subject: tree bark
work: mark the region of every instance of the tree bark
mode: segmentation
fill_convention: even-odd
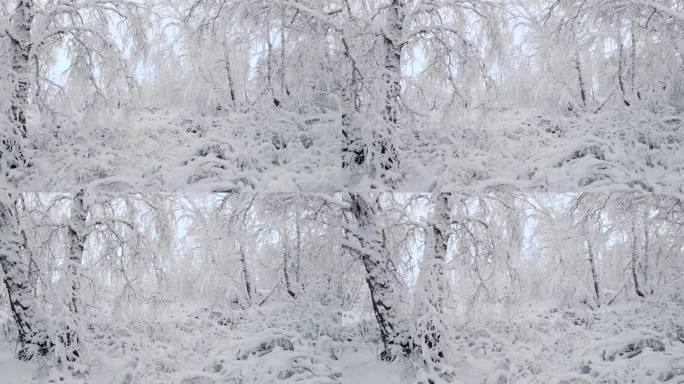
[[[594,253],[592,243],[588,236],[586,242],[587,252],[590,264],[594,290],[596,297],[597,306],[600,307],[601,305],[600,290],[599,281],[599,277],[597,265],[597,261]]]
[[[223,40],[224,56],[224,60],[227,79],[229,89],[229,93],[233,109],[237,107],[235,92],[235,85],[233,77],[232,64],[230,57],[230,48],[229,43],[227,38]]]
[[[280,77],[280,91],[281,102],[285,102],[287,98],[288,94],[288,90],[286,82],[286,43],[285,20],[285,8],[283,7],[281,11],[280,41],[280,69],[279,73]]]
[[[253,293],[251,283],[250,276],[247,263],[247,259],[245,250],[241,242],[238,242],[238,247],[240,259],[242,270],[243,279],[245,284],[246,293],[250,304],[252,303],[253,297]]]
[[[344,48],[344,55],[349,62],[349,71],[351,79],[348,84],[344,84],[341,88],[342,98],[342,107],[341,120],[343,141],[342,146],[342,168],[361,165],[365,163],[366,159],[366,151],[362,143],[361,136],[357,130],[351,127],[353,114],[359,112],[360,104],[359,90],[361,86],[361,82],[362,78],[355,59],[352,55],[349,43],[343,30],[341,41]],[[351,7],[348,1],[344,1],[347,18],[351,19],[352,15]]]
[[[412,351],[410,336],[399,314],[399,302],[396,297],[398,290],[395,284],[396,278],[396,270],[388,256],[383,232],[376,221],[376,216],[379,210],[378,201],[370,202],[358,194],[350,194],[351,201],[350,210],[358,225],[357,231],[352,231],[352,236],[357,240],[360,247],[359,253],[366,272],[366,282],[369,289],[374,314],[380,330],[380,334],[383,345],[381,356],[383,360],[390,361],[401,355],[408,356]]]
[[[384,170],[389,170],[399,165],[398,155],[392,139],[398,121],[399,109],[399,100],[401,92],[401,68],[402,32],[405,12],[403,0],[392,0],[387,9],[383,34],[383,44],[385,49],[384,66],[382,77],[385,87],[385,106],[383,114],[383,118],[386,123],[386,131],[378,132],[374,138],[375,149],[380,155],[380,167]]]
[[[301,226],[300,221],[299,214],[297,211],[295,214],[295,245],[296,249],[295,258],[295,281],[300,285],[302,289],[305,287],[301,278],[301,256],[302,252],[301,231]]]
[[[644,284],[644,289],[648,292],[652,293],[652,291],[649,287],[649,241],[648,218],[648,213],[644,211],[643,226],[644,245],[643,250],[643,262]]]
[[[384,116],[385,120],[395,125],[398,120],[398,103],[401,90],[401,86],[400,82],[401,78],[401,43],[404,15],[404,5],[402,0],[391,0],[386,12],[387,12],[383,36],[383,43],[385,48],[384,71],[382,77],[386,87],[385,92],[385,105]]]
[[[74,196],[72,200],[71,211],[68,226],[69,250],[68,263],[67,267],[69,276],[71,280],[71,285],[70,302],[69,307],[73,314],[78,313],[79,309],[78,296],[80,268],[82,263],[82,259],[85,247],[86,219],[86,213],[83,202],[84,190],[80,189]]]
[[[637,53],[637,45],[636,28],[635,24],[638,17],[638,6],[636,13],[632,21],[630,26],[631,48],[631,62],[630,79],[631,91],[632,95],[636,95],[637,99],[641,100],[641,95],[636,83]]]
[[[69,253],[68,258],[66,278],[69,279],[69,297],[67,305],[72,316],[77,317],[80,310],[80,299],[79,295],[82,259],[84,254],[86,235],[86,217],[87,213],[84,204],[84,189],[79,189],[72,198],[71,210],[68,225]],[[64,337],[61,341],[67,349],[67,353],[66,357],[68,361],[72,361],[79,357],[79,353],[77,347],[79,340],[78,334],[76,329],[67,324]]]
[[[632,243],[631,268],[633,281],[636,294],[640,297],[644,297],[643,293],[640,289],[638,280],[637,267],[638,258],[637,251],[637,236],[634,222],[632,222],[631,232],[632,238]]]
[[[283,265],[284,277],[287,293],[293,298],[297,297],[292,288],[291,284],[290,271],[290,252],[288,235],[286,222],[281,232],[281,239],[283,247]]]
[[[580,52],[578,48],[575,53],[575,59],[576,69],[578,77],[578,82],[580,90],[580,95],[583,107],[585,110],[587,105],[586,100],[586,95],[585,84],[582,72],[581,59]]]
[[[2,138],[2,147],[0,157],[4,156],[10,169],[27,165],[20,143],[22,139],[27,138],[27,124],[26,111],[31,80],[30,67],[30,54],[31,44],[30,39],[32,22],[34,15],[34,5],[33,0],[19,0],[11,20],[11,27],[8,33],[10,41],[13,93],[10,108],[10,120],[13,124],[12,134]]]
[[[10,308],[18,333],[18,341],[20,345],[17,357],[22,360],[29,360],[34,357],[47,355],[53,346],[47,335],[44,322],[37,312],[37,304],[31,293],[31,287],[26,268],[23,264],[21,255],[23,246],[20,234],[20,225],[19,212],[16,208],[16,201],[10,198],[8,202],[0,201],[0,265],[4,274],[3,282],[8,293]]]
[[[622,34],[622,18],[620,15],[618,18],[617,32],[618,54],[618,70],[617,74],[619,87],[623,101],[626,106],[630,106],[630,103],[627,98],[625,89],[624,80],[624,63],[623,56],[624,46]]]
[[[444,359],[443,333],[446,328],[446,322],[444,318],[444,305],[447,288],[446,276],[445,272],[450,228],[450,193],[440,193],[435,196],[433,213],[426,234],[426,244],[416,291],[417,296],[415,300],[416,304],[417,333],[421,343],[421,353],[428,372],[433,373],[439,370],[439,364],[443,363]]]

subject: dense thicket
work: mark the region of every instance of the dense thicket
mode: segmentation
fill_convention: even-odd
[[[34,149],[62,152],[76,140],[93,139],[109,142],[129,133],[135,119],[121,120],[122,116],[139,116],[143,109],[185,111],[210,116],[243,115],[273,129],[268,138],[278,150],[292,142],[283,126],[301,126],[302,136],[316,127],[329,127],[328,138],[338,142],[335,165],[383,180],[390,186],[403,177],[400,171],[410,137],[420,142],[440,140],[424,128],[437,126],[449,133],[455,119],[474,114],[482,117],[520,108],[539,113],[578,115],[621,106],[665,117],[681,113],[684,101],[682,39],[684,7],[679,0],[581,1],[357,1],[353,0],[261,1],[227,0],[164,1],[92,0],[70,1],[21,0],[4,2],[0,12],[0,73],[4,91],[0,100],[2,110],[4,176],[20,183],[22,174],[14,169],[31,166]],[[95,145],[85,142],[71,155],[88,160]],[[186,128],[200,134],[208,128],[193,117]],[[217,123],[223,130],[234,131],[239,119]],[[112,173],[113,163],[84,181]],[[307,148],[313,144],[311,137],[296,138]],[[250,165],[231,164],[240,172]],[[259,136],[249,143],[251,148],[259,144]]]
[[[382,358],[390,361],[402,356],[414,358],[420,368],[436,381],[453,379],[450,332],[462,312],[502,314],[534,304],[579,306],[591,309],[646,298],[666,298],[681,295],[684,249],[682,245],[684,210],[680,199],[662,196],[630,194],[495,194],[470,196],[453,193],[428,194],[369,194],[311,195],[294,194],[136,195],[93,195],[83,191],[73,194],[24,194],[2,200],[0,250],[5,289],[21,359],[40,355],[70,365],[82,356],[80,345],[92,342],[98,319],[159,314],[174,304],[192,302],[216,308],[230,306],[242,311],[279,302],[316,303],[324,312],[357,311],[373,313]]]

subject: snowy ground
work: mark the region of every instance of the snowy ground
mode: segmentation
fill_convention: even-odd
[[[22,363],[13,359],[10,342],[3,342],[0,354],[0,368],[3,383],[43,383],[50,382],[106,384],[161,383],[189,384],[240,383],[369,383],[406,384],[415,382],[409,361],[380,362],[377,357],[376,336],[372,319],[364,315],[339,312],[333,316],[324,314],[323,308],[290,303],[240,310],[219,310],[177,306],[160,311],[159,318],[141,315],[132,320],[112,320],[93,327],[84,344],[84,358],[76,369],[82,372],[75,375],[57,368],[46,368],[44,363]],[[506,320],[488,320],[472,315],[452,330],[449,359],[457,383],[649,383],[653,382],[684,383],[684,306],[681,301],[666,303],[652,300],[646,302],[617,304],[594,311],[583,308],[556,308],[540,310],[532,306],[505,313]]]
[[[284,111],[212,116],[145,108],[140,113],[115,113],[104,121],[62,125],[57,129],[48,126],[34,129],[32,140],[36,145],[32,157],[35,166],[25,174],[14,174],[15,181],[26,190],[65,191],[77,184],[89,183],[95,190],[176,191],[222,191],[240,189],[329,192],[389,187],[380,180],[357,176],[340,166],[340,128],[337,114],[327,113],[301,115]],[[506,189],[530,191],[644,191],[680,195],[684,193],[684,115],[655,115],[643,110],[613,110],[577,117],[543,116],[530,111],[504,110],[421,127],[418,121],[397,137],[402,165],[392,188],[401,191],[466,190],[473,192]],[[359,120],[354,123],[364,132],[374,123]]]

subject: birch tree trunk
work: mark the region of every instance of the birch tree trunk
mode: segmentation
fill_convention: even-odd
[[[168,286],[166,282],[166,275],[164,269],[165,261],[172,258],[174,238],[175,238],[175,228],[173,208],[173,203],[163,198],[159,198],[155,203],[160,207],[155,210],[155,230],[157,233],[157,249],[152,258],[153,267],[159,293],[162,298],[166,295]]]
[[[366,152],[362,143],[358,130],[351,127],[353,114],[358,113],[360,108],[360,103],[359,90],[361,86],[362,77],[355,58],[352,55],[349,42],[345,36],[345,31],[342,32],[341,41],[344,48],[344,55],[347,59],[349,63],[349,68],[350,80],[347,84],[343,84],[341,88],[342,98],[342,107],[341,120],[343,141],[341,150],[342,154],[342,167],[345,168],[364,164],[366,160]],[[352,20],[352,14],[351,7],[348,1],[344,2],[347,19]]]
[[[581,61],[581,57],[579,48],[576,49],[575,55],[575,59],[576,69],[578,77],[578,82],[580,90],[580,95],[583,109],[586,109],[586,89],[582,71]]]
[[[29,62],[31,45],[30,39],[32,22],[34,15],[34,5],[33,0],[19,0],[11,19],[11,30],[7,31],[10,41],[12,76],[11,76],[13,88],[10,110],[10,120],[13,124],[12,135],[2,138],[3,146],[0,150],[0,158],[4,155],[10,169],[26,165],[24,154],[21,148],[20,141],[27,137],[27,124],[26,111],[31,79]]]
[[[649,280],[649,241],[648,218],[648,213],[644,211],[643,226],[644,245],[643,250],[643,262],[644,284],[644,288],[648,294],[653,292],[649,288],[650,284]]]
[[[645,297],[639,286],[637,268],[638,259],[637,250],[637,236],[634,222],[632,222],[631,230],[632,242],[631,253],[632,251],[631,258],[631,269],[635,292],[639,297]]]
[[[631,50],[631,65],[630,74],[631,94],[636,96],[639,101],[641,99],[641,95],[636,83],[637,79],[636,71],[637,65],[637,46],[636,25],[639,15],[639,8],[637,5],[636,9],[635,14],[630,24]]]
[[[301,258],[302,250],[301,231],[301,227],[299,214],[298,210],[295,214],[295,249],[296,247],[295,255],[295,280],[302,289],[303,291],[304,287],[303,282],[301,278]]]
[[[618,55],[618,72],[617,74],[619,87],[623,101],[626,106],[630,106],[630,103],[627,98],[625,89],[624,80],[624,62],[623,58],[624,46],[622,31],[622,18],[620,15],[618,18],[617,33]]]
[[[289,237],[287,229],[287,225],[286,220],[281,232],[281,239],[283,247],[283,265],[284,277],[287,293],[293,298],[297,297],[292,288],[291,284],[290,269],[290,258]]]
[[[397,297],[398,293],[396,270],[387,253],[384,238],[384,232],[379,228],[376,218],[379,208],[377,201],[371,203],[359,194],[350,194],[351,202],[350,210],[358,225],[357,230],[352,232],[360,247],[359,253],[366,272],[366,282],[369,289],[374,314],[380,330],[380,334],[383,345],[381,356],[383,360],[390,361],[401,355],[409,355],[412,351],[410,336],[405,323],[400,317],[399,301]]]
[[[85,248],[86,232],[86,217],[87,213],[84,206],[84,189],[79,189],[72,199],[71,207],[68,225],[68,230],[69,250],[66,277],[69,283],[69,297],[67,305],[72,316],[76,317],[80,310],[80,300],[79,295],[82,260]],[[79,341],[76,326],[67,324],[62,342],[65,346],[67,350],[66,360],[72,361],[79,357],[79,353],[76,347]]]
[[[280,105],[280,101],[275,97],[275,93],[273,85],[273,45],[271,39],[270,32],[271,34],[270,20],[267,20],[265,24],[266,25],[265,32],[265,39],[267,47],[267,71],[266,75],[267,85],[267,91],[272,99],[275,106],[277,107]],[[270,14],[266,16],[270,18]]]
[[[78,313],[79,306],[78,299],[78,288],[80,271],[85,245],[85,233],[86,213],[83,202],[84,192],[81,188],[74,196],[72,200],[71,211],[68,226],[69,247],[68,266],[68,271],[71,281],[71,286],[70,301],[69,305],[70,309],[73,313]]]
[[[23,246],[20,234],[20,225],[19,212],[16,208],[16,203],[11,197],[8,202],[0,200],[0,266],[3,271],[3,280],[9,299],[10,308],[18,333],[19,349],[16,356],[22,360],[29,360],[34,357],[47,355],[53,346],[47,335],[44,321],[39,315],[36,302],[31,293],[31,287],[28,275],[28,268],[23,264],[21,255]]]
[[[596,257],[594,253],[593,246],[591,241],[588,237],[588,232],[587,234],[587,238],[586,242],[587,252],[590,264],[594,290],[596,297],[597,306],[600,307],[601,305],[600,290],[599,281],[599,277]]]
[[[286,58],[286,48],[285,15],[285,10],[284,6],[281,10],[280,42],[280,69],[279,73],[280,79],[280,101],[285,102],[289,93],[286,82],[286,71],[287,67]]]
[[[228,83],[230,99],[231,99],[232,107],[235,109],[237,106],[235,92],[235,84],[233,76],[232,63],[230,57],[230,45],[226,37],[223,42],[225,70],[226,70],[226,78]]]
[[[238,242],[238,248],[240,259],[241,264],[242,274],[249,303],[251,304],[253,299],[253,291],[252,289],[246,253],[244,248],[241,242]]]
[[[379,165],[384,170],[392,169],[400,163],[392,138],[398,122],[399,108],[399,100],[401,92],[401,68],[402,32],[405,13],[405,5],[402,0],[392,0],[387,9],[385,23],[383,30],[383,45],[385,50],[384,69],[382,76],[385,88],[385,106],[382,117],[387,124],[387,131],[378,132],[374,138],[374,146],[380,157]]]
[[[400,80],[401,78],[401,43],[404,13],[404,5],[401,0],[392,0],[387,9],[383,38],[383,42],[385,49],[383,80],[386,87],[385,92],[385,107],[384,116],[385,120],[395,125],[398,120],[398,103],[401,90]]]
[[[433,213],[426,231],[425,251],[421,265],[421,269],[416,290],[415,307],[417,336],[421,349],[421,353],[428,375],[440,375],[447,379],[441,365],[445,360],[444,342],[446,327],[446,320],[444,316],[444,306],[447,284],[445,272],[450,228],[450,193],[440,193],[435,196]]]

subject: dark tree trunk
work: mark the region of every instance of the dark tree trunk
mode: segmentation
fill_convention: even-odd
[[[342,144],[342,167],[345,168],[353,166],[359,166],[365,163],[366,159],[366,151],[363,144],[358,130],[351,127],[353,114],[359,112],[360,106],[359,90],[361,86],[362,78],[355,59],[352,55],[348,40],[343,36],[340,38],[344,48],[344,55],[349,62],[349,68],[351,79],[349,83],[342,85],[342,100],[343,98],[341,118],[343,143]],[[348,17],[351,19],[351,10],[348,2],[345,2],[345,9]]]
[[[619,16],[618,19],[617,44],[618,42],[618,72],[617,74],[619,87],[623,101],[626,106],[630,106],[629,100],[627,99],[624,82],[624,62],[623,57],[624,45],[623,40],[621,16]]]
[[[587,248],[587,252],[590,264],[591,271],[593,282],[594,290],[596,297],[597,306],[600,307],[601,305],[600,290],[599,281],[599,277],[596,257],[594,253],[591,241],[587,238],[586,244]]]
[[[19,0],[11,19],[11,28],[7,31],[10,41],[13,91],[10,108],[10,119],[13,124],[12,132],[2,137],[2,148],[0,148],[0,158],[4,157],[10,169],[28,165],[21,147],[21,140],[27,138],[27,124],[26,111],[31,79],[29,62],[31,45],[30,40],[31,26],[34,15],[34,7],[33,0]]]
[[[370,202],[358,194],[350,194],[351,202],[350,210],[357,222],[359,228],[352,234],[358,242],[361,249],[359,253],[366,272],[366,280],[370,293],[374,314],[380,330],[380,334],[383,345],[382,359],[389,361],[400,355],[409,355],[412,351],[412,343],[404,323],[399,316],[399,302],[396,297],[398,290],[396,283],[396,270],[388,256],[385,244],[385,233],[379,227],[376,221],[376,216],[379,210],[378,202]]]
[[[31,293],[31,288],[26,267],[22,261],[21,255],[23,246],[20,236],[19,213],[14,200],[7,203],[0,201],[0,263],[4,276],[3,281],[9,297],[10,308],[18,333],[18,340],[20,347],[17,356],[20,360],[28,360],[34,357],[47,355],[52,348],[52,344],[47,336],[44,322],[37,313],[37,304]]]
[[[392,0],[387,9],[387,14],[385,22],[385,30],[383,36],[383,42],[385,49],[385,54],[384,71],[382,77],[386,87],[385,92],[385,105],[384,116],[385,120],[393,124],[398,123],[398,118],[399,108],[398,104],[401,91],[401,69],[400,65],[401,61],[401,43],[404,15],[404,6],[401,0]]]
[[[586,100],[586,96],[585,83],[582,72],[581,59],[580,52],[577,48],[575,60],[576,68],[578,77],[578,81],[580,90],[580,95],[583,109],[586,109],[587,104]]]
[[[71,212],[68,227],[69,246],[68,267],[68,271],[71,282],[71,291],[70,310],[74,313],[78,313],[79,305],[78,301],[79,281],[80,270],[82,262],[82,257],[85,249],[86,213],[83,202],[84,194],[84,190],[79,190],[74,196],[72,200]]]
[[[386,123],[386,131],[376,132],[373,143],[375,152],[380,158],[379,165],[384,170],[389,170],[399,165],[398,154],[394,144],[393,137],[399,117],[399,102],[401,91],[401,68],[402,32],[405,13],[403,0],[392,0],[387,9],[383,39],[383,44],[385,49],[384,68],[382,76],[385,87],[385,106],[383,116]]]
[[[235,109],[237,106],[235,91],[235,85],[233,75],[232,65],[230,57],[230,49],[229,43],[226,38],[223,43],[224,51],[224,64],[226,72],[226,78],[228,83],[230,99],[231,99],[232,107]]]
[[[637,247],[637,236],[634,223],[632,223],[631,233],[632,237],[632,242],[631,269],[635,292],[639,297],[644,297],[644,295],[640,288],[638,279],[637,266],[638,262]]]
[[[284,278],[287,292],[292,298],[296,298],[296,294],[293,290],[291,285],[290,270],[290,258],[289,237],[286,224],[281,232],[281,239],[283,246],[283,264]]]

